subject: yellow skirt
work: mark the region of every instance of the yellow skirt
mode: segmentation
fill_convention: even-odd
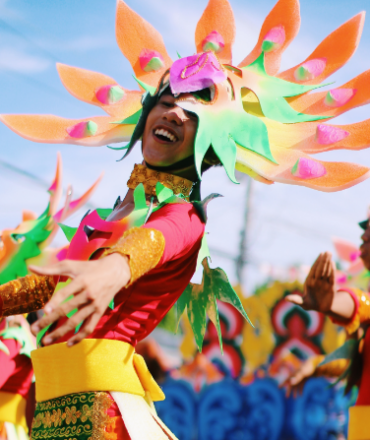
[[[78,432],[72,431],[72,422],[78,417],[86,423],[88,417],[92,417],[89,411],[89,405],[84,407],[83,402],[79,402],[81,410],[77,410],[78,405],[73,403],[69,396],[79,393],[98,392],[109,392],[119,408],[122,418],[131,440],[177,440],[175,436],[162,422],[157,415],[152,401],[162,400],[166,397],[150,373],[143,358],[135,353],[134,348],[130,344],[119,341],[86,339],[70,348],[64,343],[41,348],[30,353],[36,378],[36,398],[39,409],[33,422],[32,439],[48,438],[48,433],[41,430],[50,431],[51,439],[64,433],[55,430],[65,429],[66,438],[79,438]],[[64,405],[65,411],[52,407],[56,400]],[[67,416],[70,423],[66,424]]]

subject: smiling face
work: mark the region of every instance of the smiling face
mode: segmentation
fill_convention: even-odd
[[[149,165],[156,166],[169,166],[194,154],[194,145],[198,122],[196,115],[186,111],[177,105],[174,97],[169,94],[163,94],[160,98],[158,102],[150,112],[147,118],[142,143],[142,147],[144,159]]]
[[[360,248],[361,253],[360,256],[365,266],[369,271],[370,269],[370,222],[369,220],[368,226],[361,238],[362,238],[363,242]]]

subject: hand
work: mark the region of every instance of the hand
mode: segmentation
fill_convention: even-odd
[[[289,397],[292,393],[294,398],[302,394],[303,390],[306,380],[313,376],[315,372],[316,368],[315,361],[314,363],[314,358],[310,358],[302,364],[298,370],[285,380],[281,387],[286,387],[286,397]]]
[[[92,333],[114,296],[129,282],[131,275],[127,257],[115,253],[99,260],[81,261],[65,260],[48,267],[29,266],[30,270],[39,275],[54,275],[67,276],[72,280],[67,286],[56,292],[44,308],[45,315],[31,326],[32,333],[36,334],[45,327],[55,322],[60,318],[65,317],[68,313],[77,308],[79,310],[61,326],[43,338],[43,345],[49,345],[76,328],[78,324],[83,323],[79,331],[68,340],[68,346],[74,345]],[[71,295],[75,297],[64,303]]]
[[[331,254],[327,252],[319,255],[319,256],[311,268],[304,285],[304,294],[301,296],[296,294],[288,295],[285,299],[300,306],[306,310],[316,310],[316,311],[328,314],[331,310],[333,299],[336,293],[335,278],[335,265],[331,258]]]

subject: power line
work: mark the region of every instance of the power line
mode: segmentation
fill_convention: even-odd
[[[28,75],[24,74],[20,72],[14,71],[10,72],[4,71],[0,73],[2,73],[8,76],[13,77],[11,76],[16,75],[18,76],[27,82],[28,82],[41,89],[45,92],[51,93],[52,94],[62,99],[70,104],[73,102],[65,95],[57,89],[38,80]]]
[[[34,174],[23,169],[15,165],[1,159],[0,160],[0,167],[2,167],[6,169],[23,177],[30,179],[31,181],[44,189],[48,189],[50,185],[47,181]],[[85,206],[90,209],[96,209],[96,206],[92,204],[88,201],[85,205]],[[64,194],[67,191],[63,190]]]
[[[56,57],[52,53],[48,51],[36,42],[28,37],[29,36],[25,35],[17,29],[12,26],[2,19],[0,19],[0,27],[4,29],[6,31],[18,36],[19,37],[38,48],[38,50],[48,57],[52,59],[57,62],[61,61]]]

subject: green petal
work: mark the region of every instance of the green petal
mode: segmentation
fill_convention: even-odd
[[[238,183],[235,177],[235,168],[237,147],[233,139],[224,133],[220,136],[212,137],[212,145],[215,152],[224,167],[227,174],[230,180],[234,183]]]
[[[264,122],[259,118],[244,112],[237,118],[235,118],[232,134],[233,138],[237,144],[262,156],[274,163],[277,163],[274,158],[271,152],[269,141],[267,128]]]

